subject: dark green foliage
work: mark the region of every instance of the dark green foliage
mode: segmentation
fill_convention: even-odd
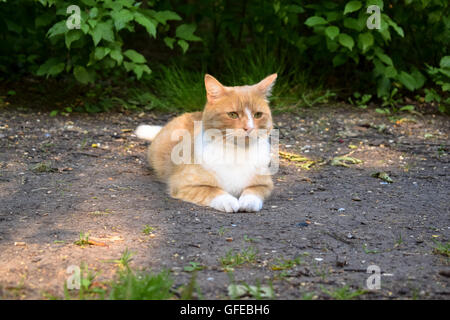
[[[103,0],[99,1],[87,0],[64,1],[60,0],[43,0],[37,1],[17,0],[0,3],[0,17],[2,46],[0,65],[1,71],[10,71],[11,66],[31,71],[39,76],[55,76],[62,73],[72,73],[77,80],[84,84],[94,82],[99,73],[111,74],[114,70],[123,70],[134,73],[138,80],[145,73],[149,74],[151,71],[144,56],[132,48],[124,48],[127,37],[134,33],[147,33],[149,38],[154,38],[170,31],[168,21],[182,20],[179,15],[169,10],[154,11],[148,6],[133,0]],[[196,27],[190,24],[180,24],[176,30],[176,36],[165,40],[173,45],[175,41],[185,52],[189,45],[187,41],[197,41],[201,39],[193,34]],[[79,6],[79,28],[68,28],[68,24],[77,25],[76,12],[67,9],[74,5]]]
[[[167,106],[166,99],[179,99],[186,102],[185,110],[195,110],[200,101],[189,99],[188,91],[173,96],[165,85],[176,85],[181,88],[180,83],[201,79],[203,71],[212,73],[230,84],[255,83],[271,72],[279,72],[281,81],[275,89],[274,96],[281,104],[308,105],[318,97],[330,95],[324,92],[310,96],[307,86],[321,84],[328,88],[339,89],[339,94],[347,100],[356,91],[387,101],[395,88],[402,94],[418,93],[424,95],[427,102],[448,105],[450,85],[450,56],[448,50],[450,42],[450,29],[449,2],[445,0],[413,0],[311,1],[301,0],[271,1],[249,0],[190,1],[182,0],[165,1],[103,0],[99,1],[85,0],[64,1],[60,0],[5,0],[0,3],[0,71],[11,76],[30,72],[45,77],[70,74],[83,84],[108,77],[114,79],[127,72],[149,83],[156,83],[153,98],[149,97],[154,107]],[[69,5],[78,5],[81,9],[81,29],[67,30],[66,21],[72,19],[66,10]],[[369,29],[366,23],[373,13],[366,12],[370,4],[380,7],[380,29]],[[169,55],[176,59],[176,68],[166,59]],[[178,107],[178,101],[171,101]],[[200,92],[196,87],[192,92]],[[154,74],[148,77],[153,68]]]

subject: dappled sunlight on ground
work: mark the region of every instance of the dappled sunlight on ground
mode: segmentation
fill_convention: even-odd
[[[365,278],[365,267],[375,263],[394,277],[384,279],[382,290],[363,296],[370,299],[383,297],[410,298],[418,289],[424,298],[444,297],[448,294],[447,281],[439,272],[448,267],[443,256],[433,253],[434,241],[448,243],[449,223],[448,202],[448,118],[430,115],[414,116],[415,121],[393,121],[372,112],[345,108],[312,109],[301,115],[278,115],[274,123],[280,131],[280,150],[283,154],[278,172],[274,177],[275,188],[272,196],[258,213],[225,214],[170,198],[147,165],[146,156],[148,143],[139,141],[131,132],[139,123],[164,124],[168,116],[149,114],[144,116],[116,114],[58,116],[52,119],[45,115],[25,114],[9,111],[0,115],[3,136],[0,147],[8,152],[0,154],[0,260],[0,296],[4,298],[39,299],[51,296],[62,297],[67,266],[86,263],[100,282],[110,280],[116,272],[116,263],[126,249],[134,253],[130,264],[133,268],[158,271],[169,268],[177,287],[188,282],[192,275],[184,269],[191,261],[204,266],[197,279],[205,298],[226,298],[230,278],[220,261],[231,250],[235,252],[251,246],[257,252],[254,261],[232,268],[235,281],[272,283],[277,298],[298,299],[308,292],[323,298],[321,286],[337,290],[344,282],[356,290],[362,288]],[[272,267],[282,258],[293,259],[299,256],[302,262],[282,271]],[[89,234],[90,243],[83,247],[74,243],[80,239],[80,233]],[[378,172],[386,172],[394,183],[388,183],[372,175]],[[332,160],[345,156],[344,166]]]

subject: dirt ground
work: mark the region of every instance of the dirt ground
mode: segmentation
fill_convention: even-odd
[[[0,118],[0,297],[6,299],[45,299],[50,296],[62,298],[67,267],[85,262],[91,270],[99,272],[98,281],[112,279],[117,269],[111,260],[118,259],[126,248],[134,253],[131,267],[138,269],[158,271],[170,268],[175,288],[188,282],[193,274],[183,269],[194,261],[205,268],[197,273],[197,281],[204,299],[228,299],[227,288],[231,282],[274,286],[275,299],[330,298],[330,293],[348,286],[350,291],[366,290],[367,267],[374,264],[381,269],[381,288],[358,295],[359,299],[449,299],[449,257],[433,249],[440,243],[448,246],[450,226],[449,203],[449,117],[435,114],[401,114],[391,120],[372,111],[346,106],[330,106],[306,110],[297,115],[287,114],[275,116],[275,124],[280,130],[280,150],[305,156],[317,161],[308,170],[295,161],[282,160],[278,173],[274,176],[275,191],[259,213],[226,214],[169,198],[162,183],[157,182],[145,159],[148,144],[137,139],[131,132],[139,124],[163,124],[174,115],[113,113],[90,115],[86,114],[50,117],[44,112],[1,110]],[[220,262],[230,249],[235,253],[248,248],[257,252],[254,260],[233,268],[233,281]],[[332,165],[331,159],[345,154],[363,161],[346,167]],[[89,233],[89,238],[99,244],[82,247],[74,244],[81,232]],[[385,171],[394,182],[389,184],[371,174]],[[281,259],[292,261],[298,262],[279,268]]]

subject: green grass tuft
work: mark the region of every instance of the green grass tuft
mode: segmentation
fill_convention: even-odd
[[[360,296],[366,293],[366,291],[364,290],[359,289],[355,290],[350,289],[348,285],[347,285],[343,287],[342,288],[331,291],[327,290],[322,287],[322,291],[329,296],[334,299],[339,300],[351,300]]]
[[[435,245],[437,245],[433,248],[433,252],[436,254],[442,255],[446,257],[450,257],[450,242],[444,243],[434,240]]]

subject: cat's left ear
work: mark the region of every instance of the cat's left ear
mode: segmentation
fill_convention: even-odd
[[[206,73],[204,78],[207,97],[208,102],[213,103],[226,93],[226,89],[225,88],[217,79],[210,75]]]
[[[258,83],[254,85],[255,88],[267,97],[271,95],[271,91],[275,82],[277,75],[276,73],[273,74],[268,76],[264,79]]]

